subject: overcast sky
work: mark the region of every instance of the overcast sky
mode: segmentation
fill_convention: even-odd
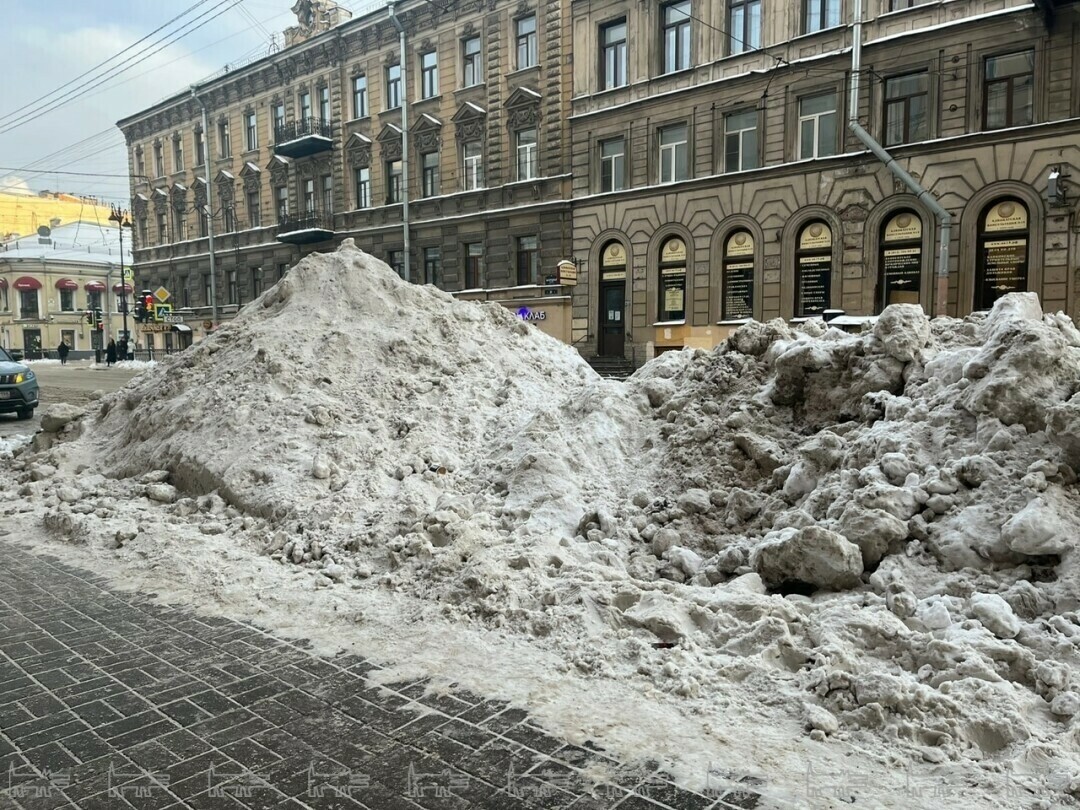
[[[127,167],[123,138],[114,123],[118,120],[180,91],[220,70],[225,64],[268,51],[268,38],[240,11],[234,8],[100,87],[88,89],[52,112],[34,112],[47,95],[149,34],[199,0],[68,0],[4,0],[5,28],[0,57],[0,75],[4,76],[4,92],[0,97],[0,131],[31,112],[29,123],[0,134],[0,166],[101,173],[126,175]],[[127,181],[121,178],[89,178],[4,170],[0,170],[0,189],[8,190],[27,182],[32,190],[64,190],[122,202],[129,198]],[[281,31],[296,21],[289,11],[295,0],[242,0],[243,7],[282,42]],[[181,19],[187,22],[223,0],[209,0],[194,13]],[[99,71],[79,81],[97,83]],[[346,0],[341,5],[355,8],[362,4]],[[150,40],[135,48],[136,52],[150,45]]]

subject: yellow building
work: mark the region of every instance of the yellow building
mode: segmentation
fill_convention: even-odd
[[[103,223],[78,221],[0,245],[0,346],[21,352],[28,358],[41,357],[46,351],[51,357],[62,339],[73,352],[72,357],[87,356],[95,349],[105,346],[111,337],[119,342],[123,325],[122,308],[125,297],[131,307],[131,285],[123,282],[124,272],[131,273],[130,235],[124,239],[122,269],[120,230],[107,220]],[[87,322],[86,311],[102,310],[102,328]],[[133,329],[130,315],[127,328]]]
[[[34,236],[40,226],[54,228],[79,221],[105,227],[109,224],[110,207],[93,198],[82,198],[68,194],[45,192],[37,194],[23,194],[0,192],[0,243],[26,236]]]

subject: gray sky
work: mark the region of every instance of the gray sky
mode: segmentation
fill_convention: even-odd
[[[6,25],[0,57],[0,75],[5,76],[5,91],[0,98],[0,131],[26,116],[28,123],[0,134],[0,166],[126,175],[127,168],[123,137],[114,122],[218,72],[224,65],[267,53],[269,40],[241,10],[224,6],[224,14],[101,86],[85,90],[52,112],[34,111],[49,93],[113,56],[193,5],[199,0],[59,0],[45,4],[37,0],[4,0]],[[62,190],[117,201],[128,201],[126,179],[81,177],[0,170],[0,189],[9,190],[27,183],[32,190]],[[289,11],[295,0],[242,0],[241,5],[282,43],[281,31],[296,21]],[[194,12],[172,26],[169,31],[218,5],[223,0],[208,0]],[[105,73],[98,71],[79,81],[97,83]],[[360,2],[345,0],[340,4],[350,9],[361,6]],[[134,49],[136,53],[152,43],[148,40]]]

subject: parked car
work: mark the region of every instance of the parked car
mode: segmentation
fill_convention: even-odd
[[[30,368],[16,361],[8,350],[0,348],[0,413],[16,412],[18,419],[30,419],[39,401],[39,385],[35,374]]]

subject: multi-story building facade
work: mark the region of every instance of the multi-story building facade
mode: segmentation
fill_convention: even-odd
[[[573,89],[571,107],[574,249],[581,271],[574,292],[573,339],[586,355],[624,356],[638,364],[665,349],[714,345],[745,319],[808,318],[834,311],[870,316],[892,302],[915,302],[959,317],[989,307],[1002,293],[1035,290],[1046,308],[1077,314],[1078,241],[1075,200],[1080,199],[1080,16],[1069,4],[1015,0],[863,0],[857,110],[850,107],[854,0],[672,0],[572,0]],[[848,128],[850,113],[930,195],[915,196]],[[942,225],[926,201],[936,199],[950,216],[947,299],[940,302],[935,276]]]
[[[307,252],[330,250],[346,236],[405,275],[406,228],[402,227],[407,194],[410,277],[468,298],[493,299],[515,308],[544,310],[543,327],[569,339],[569,291],[555,283],[558,263],[570,255],[569,129],[564,111],[570,82],[564,3],[496,0],[455,4],[410,0],[355,18],[326,0],[302,0],[294,6],[301,24],[286,31],[286,48],[118,122],[129,146],[136,245],[136,287],[170,290],[175,311],[187,313],[197,337],[213,326],[212,311],[225,318],[262,292]],[[405,64],[395,20],[404,28]],[[211,284],[211,231],[216,274]]]
[[[75,221],[53,228],[41,226],[38,234],[0,244],[0,346],[21,352],[26,358],[40,358],[45,353],[53,353],[63,339],[77,358],[104,347],[109,339],[119,339],[122,329],[124,299],[130,301],[131,286],[123,281],[124,273],[131,268],[130,238],[122,240],[120,229],[109,222]],[[86,320],[86,310],[100,310],[102,314],[101,329]]]

